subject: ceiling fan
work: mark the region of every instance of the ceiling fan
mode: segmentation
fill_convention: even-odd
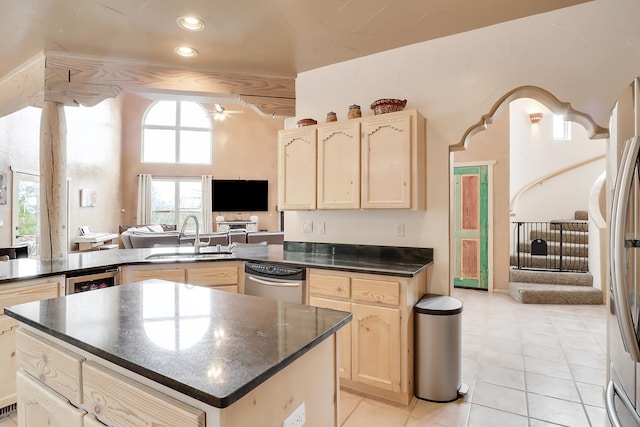
[[[232,114],[244,114],[245,112],[241,110],[229,110],[222,106],[221,104],[215,103],[212,110],[207,110],[211,117],[215,120],[221,121],[226,119],[226,117]]]

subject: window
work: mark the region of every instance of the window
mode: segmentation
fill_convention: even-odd
[[[211,120],[205,109],[197,103],[181,101],[158,101],[148,109],[143,120],[142,151],[142,162],[157,163],[206,164],[211,164],[212,147]]]
[[[202,225],[202,184],[200,179],[176,178],[153,178],[152,185],[152,223],[157,224],[176,224],[179,230],[185,218],[189,215],[195,215]],[[195,221],[190,221],[187,226],[186,230],[193,232],[195,229]]]
[[[571,129],[570,122],[566,121],[562,115],[553,115],[553,140],[571,140]]]
[[[14,171],[13,175],[12,224],[16,224],[15,233],[12,233],[14,245],[22,244],[26,243],[29,247],[29,252],[30,256],[36,256],[39,252],[38,247],[40,219],[40,207],[39,203],[40,197],[39,175],[23,172]]]

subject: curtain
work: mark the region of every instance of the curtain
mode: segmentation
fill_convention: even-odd
[[[138,177],[138,189],[137,212],[137,224],[151,224],[151,218],[152,208],[151,204],[152,188],[152,176],[149,174],[140,174]]]
[[[210,233],[213,231],[213,227],[212,222],[213,222],[212,211],[212,185],[213,175],[202,175],[202,233]]]

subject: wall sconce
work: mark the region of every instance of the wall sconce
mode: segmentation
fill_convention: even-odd
[[[531,122],[532,125],[538,124],[542,119],[543,118],[543,114],[541,113],[533,113],[529,115]]]

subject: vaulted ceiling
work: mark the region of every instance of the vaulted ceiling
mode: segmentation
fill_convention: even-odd
[[[208,71],[224,71],[294,78],[300,72],[390,49],[491,25],[585,2],[584,0],[247,0],[13,0],[0,3],[0,77],[5,75],[39,52],[48,51],[97,57],[114,57],[137,62],[164,64]],[[176,18],[193,14],[205,21],[204,31],[188,32],[176,26]],[[176,56],[174,49],[184,44],[199,51],[197,57],[188,59]]]

